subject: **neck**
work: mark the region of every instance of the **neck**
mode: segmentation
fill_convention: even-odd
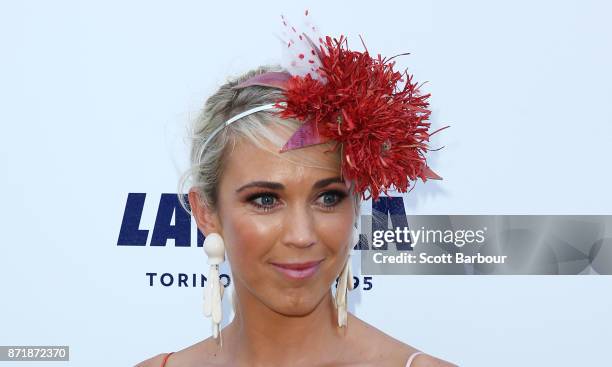
[[[236,290],[239,294],[239,301],[234,319],[223,332],[226,339],[230,344],[235,365],[264,366],[282,365],[286,366],[313,365],[313,358],[329,358],[339,352],[329,346],[338,346],[338,340],[346,331],[337,327],[337,319],[336,310],[333,302],[331,288],[310,313],[298,316],[289,316],[281,314],[271,309],[256,298],[246,289],[235,283]]]

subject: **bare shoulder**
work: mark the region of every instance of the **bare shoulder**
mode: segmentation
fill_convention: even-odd
[[[161,353],[157,355],[143,361],[135,365],[134,367],[161,367],[163,362],[163,360],[167,353]]]
[[[384,364],[391,366],[404,366],[413,353],[422,352],[412,360],[411,367],[458,367],[453,364],[430,355],[385,333],[379,329],[373,326],[349,313],[349,328],[353,326],[357,338],[367,342],[360,349],[369,351],[366,355],[362,356],[367,360],[376,361],[385,361]]]
[[[211,338],[204,339],[206,340],[198,342],[183,349],[173,352],[166,362],[165,367],[181,367],[204,366],[206,367],[224,365],[224,360],[223,349],[219,349],[215,342],[215,340]],[[161,367],[164,359],[168,353],[161,353],[138,364],[133,367]]]
[[[459,367],[454,364],[435,357],[428,354],[420,354],[415,357],[410,367]]]

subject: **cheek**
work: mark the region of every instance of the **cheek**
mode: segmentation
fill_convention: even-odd
[[[317,226],[320,240],[327,246],[330,251],[340,256],[347,253],[350,249],[350,240],[352,236],[352,227],[353,219],[349,212],[345,213],[339,213],[336,215],[326,215],[322,217]]]
[[[352,247],[351,243],[352,235],[353,216],[350,211],[343,211],[333,215],[326,215],[318,224],[319,231],[318,231],[321,242],[326,246],[330,255],[329,261],[325,268],[326,278],[333,283],[343,267],[346,259]]]
[[[336,268],[341,267],[350,249],[350,239],[352,235],[352,222],[350,217],[345,215],[330,216],[328,215],[319,222],[318,227],[318,233],[319,241],[326,247],[328,252],[331,256],[330,260],[337,264],[332,267]]]
[[[227,216],[223,224],[223,232],[227,254],[231,262],[231,266],[236,275],[241,274],[247,275],[254,272],[256,265],[265,261],[266,256],[274,245],[277,234],[277,224],[264,216],[250,216],[243,213],[235,213]]]

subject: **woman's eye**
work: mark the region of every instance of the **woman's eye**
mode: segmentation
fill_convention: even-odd
[[[271,194],[267,193],[262,193],[264,194],[257,194],[250,197],[249,197],[248,201],[252,203],[257,207],[262,209],[267,210],[271,209],[275,204],[276,199],[277,199],[276,195]]]
[[[319,197],[322,201],[323,206],[326,207],[333,207],[336,205],[346,197],[346,193],[339,191],[329,191],[324,193]]]

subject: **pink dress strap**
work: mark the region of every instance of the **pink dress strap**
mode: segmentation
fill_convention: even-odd
[[[166,363],[168,359],[174,352],[171,352],[167,354],[166,355],[163,360],[161,367],[165,367]]]
[[[407,361],[406,366],[406,367],[410,367],[415,357],[421,354],[425,354],[423,352],[417,351],[411,355]]]
[[[421,354],[425,354],[423,352],[417,351],[411,355],[407,361],[406,366],[406,367],[410,367],[415,357]],[[167,353],[163,360],[161,367],[165,367],[166,363],[168,359],[174,352]]]

